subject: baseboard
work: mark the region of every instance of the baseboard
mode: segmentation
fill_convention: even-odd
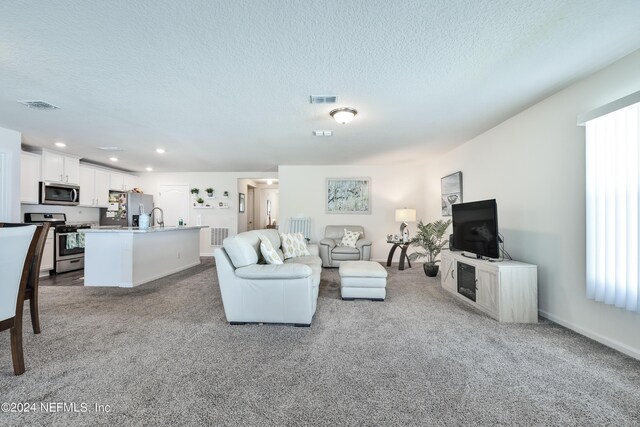
[[[574,324],[542,310],[539,310],[539,315],[571,330],[587,337],[636,359],[640,360],[640,350],[631,347],[614,340],[610,339],[592,331],[578,326]]]

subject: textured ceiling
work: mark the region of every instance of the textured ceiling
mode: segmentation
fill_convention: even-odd
[[[157,171],[273,171],[281,164],[391,164],[420,162],[433,154],[460,144],[578,79],[588,75],[640,47],[640,2],[636,0],[422,0],[408,1],[292,0],[214,1],[159,0],[59,1],[5,1],[0,3],[0,126],[23,132],[24,144],[49,147],[57,140],[68,143],[67,151],[97,162],[107,162],[108,153],[98,150],[97,146],[121,146],[119,167],[139,171],[150,165]],[[309,104],[310,94],[338,94],[338,105],[357,108],[360,112],[350,125],[338,125],[327,115],[332,106]],[[62,107],[55,111],[33,111],[15,102],[19,100],[43,100]],[[315,129],[334,130],[333,138],[312,137]],[[166,155],[155,154],[155,147],[167,148]]]

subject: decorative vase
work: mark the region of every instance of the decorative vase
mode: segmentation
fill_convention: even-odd
[[[439,266],[437,264],[433,263],[428,263],[428,262],[423,264],[423,268],[426,275],[426,276],[431,277],[436,277],[439,270]]]

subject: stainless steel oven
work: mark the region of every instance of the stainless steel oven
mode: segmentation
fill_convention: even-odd
[[[60,273],[82,269],[84,268],[84,234],[78,233],[77,229],[90,228],[90,225],[62,225],[56,227],[55,234],[56,249],[55,264],[56,273]]]
[[[39,194],[40,200],[40,204],[53,205],[79,205],[80,187],[76,185],[63,184],[44,181],[40,183],[40,189]]]

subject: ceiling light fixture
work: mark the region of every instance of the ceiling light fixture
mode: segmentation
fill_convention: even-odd
[[[146,171],[150,172],[154,170],[153,169],[152,167],[146,167]]]
[[[340,108],[332,110],[329,114],[339,123],[344,124],[349,123],[354,118],[358,111],[352,108],[344,107],[346,108]]]
[[[155,151],[160,154],[164,154],[166,152],[165,149],[161,148],[157,148]]]
[[[116,157],[110,157],[109,159],[110,161],[117,162],[119,159]]]
[[[55,146],[63,148],[67,146],[64,142],[55,142]]]
[[[267,185],[272,185],[273,183],[274,182],[270,179],[267,180]]]

